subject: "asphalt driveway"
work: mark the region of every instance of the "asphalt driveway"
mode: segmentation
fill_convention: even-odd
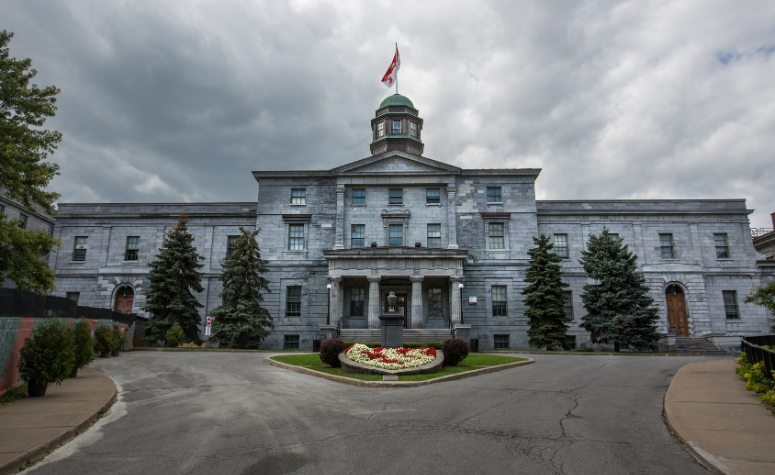
[[[663,421],[663,398],[673,375],[682,365],[705,358],[622,356],[534,356],[535,364],[453,382],[405,389],[369,389],[345,385],[277,368],[264,363],[267,353],[174,352],[134,352],[93,364],[116,381],[120,399],[98,424],[33,467],[36,474],[255,474],[386,473],[663,474],[709,474],[672,439]]]

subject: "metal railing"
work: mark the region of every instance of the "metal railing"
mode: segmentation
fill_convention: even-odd
[[[762,236],[771,232],[773,232],[773,229],[767,228],[751,228],[751,232],[752,238],[754,238]]]
[[[763,348],[764,345],[775,347],[775,335],[764,335],[762,336],[756,336],[742,337],[741,342],[741,350],[745,352],[749,363],[754,364],[764,362],[765,369],[764,373],[767,378],[773,380],[773,375],[772,371],[775,370],[775,351]]]

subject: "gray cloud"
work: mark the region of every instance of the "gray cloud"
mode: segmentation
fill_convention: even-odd
[[[251,170],[329,168],[368,156],[369,122],[378,103],[391,92],[378,83],[391,58],[393,42],[398,41],[404,63],[399,74],[399,91],[412,99],[425,120],[426,156],[466,167],[542,167],[537,196],[544,199],[646,198],[747,198],[754,227],[771,227],[768,214],[775,210],[773,179],[775,140],[775,29],[775,5],[770,2],[681,1],[419,2],[267,1],[263,2],[107,1],[51,2],[20,0],[4,2],[1,28],[16,32],[10,50],[15,57],[30,57],[39,73],[36,83],[61,87],[58,114],[45,125],[63,132],[65,138],[53,159],[61,165],[63,174],[51,183],[66,201],[223,201],[256,199]]]

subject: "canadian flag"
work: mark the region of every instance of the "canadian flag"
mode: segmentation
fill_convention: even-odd
[[[390,66],[382,79],[383,84],[388,87],[392,87],[395,83],[397,79],[397,73],[400,68],[400,57],[399,52],[396,45],[396,52],[392,62]]]

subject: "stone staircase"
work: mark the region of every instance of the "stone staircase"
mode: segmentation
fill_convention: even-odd
[[[696,353],[713,356],[727,356],[726,352],[717,347],[711,342],[705,338],[688,338],[676,337],[676,352],[681,353]]]
[[[453,337],[450,329],[404,329],[404,342],[409,343],[442,342]],[[381,330],[377,329],[341,329],[339,338],[344,341],[349,342],[359,342],[363,343],[372,342],[381,342]]]

